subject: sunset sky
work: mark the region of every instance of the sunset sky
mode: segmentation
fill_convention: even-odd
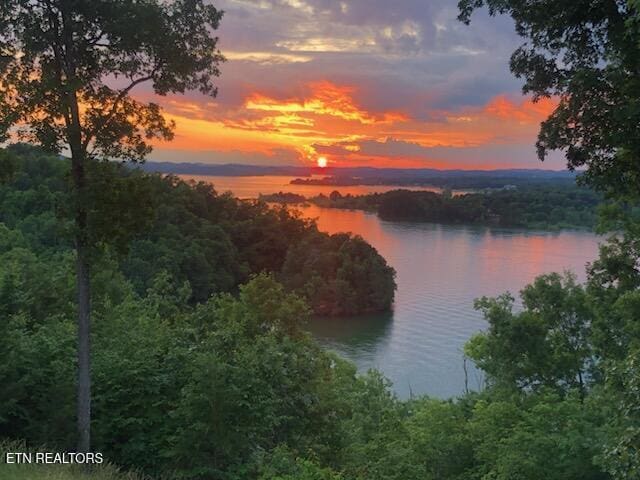
[[[534,143],[540,121],[554,108],[552,99],[534,104],[520,93],[521,83],[508,70],[509,55],[520,43],[510,19],[476,14],[470,27],[457,22],[457,0],[218,0],[215,4],[226,12],[219,32],[221,52],[229,59],[221,68],[218,97],[213,99],[194,94],[159,99],[169,116],[178,123],[175,141],[158,145],[151,159],[161,161],[271,165],[311,165],[324,156],[331,166],[421,167],[447,168],[565,168],[559,153],[542,164],[536,159]],[[137,95],[148,98],[150,93],[140,90]]]

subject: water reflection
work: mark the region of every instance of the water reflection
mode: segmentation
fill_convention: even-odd
[[[293,193],[309,197],[316,196],[320,194],[328,195],[333,191],[338,191],[343,195],[363,195],[373,193],[382,193],[390,190],[399,189],[440,192],[442,188],[426,186],[400,186],[378,185],[361,185],[345,186],[290,184],[295,177],[285,176],[256,176],[236,177],[214,176],[179,175],[181,178],[212,183],[217,191],[221,193],[231,191],[236,196],[243,199],[252,198],[258,198],[260,194],[273,194],[281,191]],[[464,190],[453,190],[453,195],[468,192]]]
[[[582,281],[585,276],[585,264],[597,257],[598,237],[586,232],[566,231],[553,233],[465,226],[452,226],[422,223],[381,221],[375,214],[358,211],[336,210],[309,206],[301,209],[302,215],[317,219],[319,229],[330,233],[349,232],[360,235],[375,247],[396,270],[398,287],[393,315],[344,319],[315,319],[308,327],[322,344],[356,363],[361,372],[371,368],[379,368],[392,382],[399,397],[406,398],[411,394],[425,394],[445,398],[464,392],[465,378],[462,349],[470,336],[486,327],[484,318],[472,308],[474,299],[483,296],[495,296],[507,291],[515,295],[538,275],[555,271],[572,270]],[[231,190],[240,197],[255,197],[259,193],[272,193],[280,190],[313,195],[330,191],[331,187],[298,186],[305,191],[288,188],[289,177],[219,177],[212,179],[218,191]],[[481,374],[469,367],[468,383],[472,389],[481,383]],[[377,187],[348,187],[340,193],[367,193]]]
[[[395,390],[401,398],[406,398],[412,394],[427,394],[444,398],[461,394],[466,387],[462,348],[471,335],[485,328],[486,324],[480,313],[473,309],[473,300],[482,296],[495,296],[508,291],[515,295],[538,275],[554,271],[571,270],[584,280],[585,265],[597,256],[598,238],[591,233],[570,231],[552,233],[467,226],[454,226],[422,223],[381,221],[375,214],[358,211],[336,210],[308,206],[300,209],[304,215],[316,219],[320,229],[332,233],[347,231],[361,235],[375,247],[396,270],[398,287],[392,320],[384,330],[374,322],[368,323],[369,334],[361,343],[359,332],[366,328],[361,319],[351,325],[345,321],[317,325],[327,320],[317,319],[311,327],[320,342],[355,362],[361,371],[376,367],[393,381]],[[482,381],[482,374],[468,365],[468,386],[477,389]]]
[[[386,348],[385,340],[390,338],[393,316],[391,312],[381,314],[352,317],[316,317],[308,324],[308,328],[315,338],[328,348],[344,356],[366,359],[374,364],[381,351]]]

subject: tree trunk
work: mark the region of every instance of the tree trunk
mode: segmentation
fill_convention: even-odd
[[[77,315],[77,410],[77,451],[85,453],[90,451],[91,403],[90,338],[90,317],[91,313],[90,290],[90,250],[89,246],[86,204],[87,200],[85,166],[85,158],[81,151],[74,148],[72,152],[72,173],[75,191],[76,257],[76,285],[78,310]]]
[[[83,146],[81,117],[76,87],[76,52],[74,46],[74,22],[69,10],[73,4],[69,2],[61,2],[58,8],[62,18],[61,23],[56,12],[50,8],[50,22],[54,30],[55,36],[54,54],[57,66],[58,84],[65,89],[66,94],[64,98],[66,105],[65,120],[67,139],[71,151],[72,169],[72,177],[74,192],[76,260],[76,288],[78,308],[77,317],[77,437],[77,451],[84,453],[91,451],[91,383],[90,360],[90,316],[91,312],[90,291],[90,247],[87,217],[86,152]]]

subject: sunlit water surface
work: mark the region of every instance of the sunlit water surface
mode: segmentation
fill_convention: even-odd
[[[473,299],[483,296],[495,296],[507,291],[515,294],[538,275],[550,272],[573,271],[581,281],[585,279],[585,265],[596,258],[599,238],[588,232],[568,231],[553,233],[407,222],[387,222],[370,213],[307,206],[299,207],[304,216],[316,218],[320,230],[332,233],[347,231],[360,235],[375,247],[396,270],[398,288],[393,312],[385,315],[343,319],[315,319],[308,327],[320,343],[354,362],[362,372],[372,368],[380,369],[393,383],[394,389],[401,398],[422,394],[445,398],[461,394],[466,389],[462,349],[469,336],[487,327],[481,314],[473,309]],[[326,194],[337,188],[302,186],[305,190],[287,187],[290,177],[199,177],[213,182],[219,191],[231,190],[238,196],[247,198],[283,190],[310,196],[321,192]],[[391,187],[349,187],[336,189],[342,193],[360,194],[387,190]],[[482,384],[482,375],[470,365],[466,376],[469,389],[476,389]]]
[[[321,194],[328,195],[332,192],[337,190],[343,195],[363,195],[373,193],[380,193],[395,189],[399,189],[441,192],[442,188],[425,186],[400,186],[378,185],[365,185],[343,186],[291,184],[290,181],[297,177],[283,176],[247,176],[243,177],[211,176],[179,175],[183,179],[199,181],[212,182],[219,193],[230,191],[237,197],[243,199],[257,198],[261,194],[271,194],[281,192],[287,192],[302,195],[308,198]],[[453,190],[454,194],[464,193],[464,190]],[[311,178],[322,178],[322,176],[314,176]]]

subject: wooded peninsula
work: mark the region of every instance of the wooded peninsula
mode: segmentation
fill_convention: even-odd
[[[261,201],[241,201],[229,194],[219,195],[210,184],[181,181],[178,177],[144,173],[115,165],[97,165],[90,178],[93,195],[100,196],[105,206],[104,210],[92,212],[91,222],[101,223],[95,234],[117,236],[120,231],[136,231],[140,233],[126,248],[116,244],[110,256],[110,267],[103,267],[103,273],[115,269],[132,287],[137,294],[143,295],[158,282],[167,281],[183,293],[185,301],[193,305],[206,300],[219,292],[234,292],[254,275],[266,271],[291,291],[306,299],[314,313],[320,315],[351,315],[384,311],[391,309],[395,291],[394,271],[376,251],[361,238],[343,234],[330,235],[318,231],[316,225],[284,207],[271,208]],[[0,186],[0,221],[6,237],[17,241],[5,244],[8,251],[20,247],[24,255],[49,261],[69,253],[73,245],[63,235],[71,226],[57,222],[68,201],[65,192],[65,174],[70,168],[67,160],[43,154],[35,148],[19,145],[0,152],[5,180]],[[123,215],[121,206],[134,202],[138,208],[132,216]],[[105,182],[108,177],[119,183],[116,187]]]
[[[388,192],[363,195],[342,195],[336,190],[328,196],[322,194],[308,199],[301,195],[280,192],[272,195],[262,195],[261,199],[268,202],[290,204],[309,202],[325,208],[354,209],[376,212],[381,219],[392,221],[414,221],[449,224],[480,225],[499,227],[538,229],[543,230],[576,229],[595,229],[598,207],[602,202],[602,196],[592,190],[574,185],[562,186],[530,185],[523,187],[512,186],[494,189],[487,189],[481,192],[453,195],[450,190],[439,193],[427,191],[393,190]]]

